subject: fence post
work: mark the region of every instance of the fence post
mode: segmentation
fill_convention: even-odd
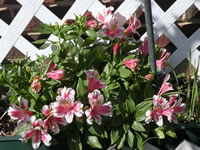
[[[148,47],[150,59],[150,63],[151,69],[155,74],[155,78],[157,74],[156,63],[155,54],[154,39],[153,25],[152,18],[151,4],[150,0],[144,0],[145,17],[146,26],[148,43]]]

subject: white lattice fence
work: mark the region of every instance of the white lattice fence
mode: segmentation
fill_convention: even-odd
[[[84,14],[88,10],[94,13],[96,13],[105,7],[97,0],[76,0],[70,9],[62,19],[60,19],[55,15],[47,8],[43,4],[44,0],[17,0],[22,6],[19,12],[10,25],[8,25],[0,19],[0,34],[2,37],[0,40],[0,53],[1,51],[0,60],[1,63],[5,57],[10,50],[13,46],[20,50],[22,53],[27,54],[34,60],[37,54],[41,55],[43,54],[47,55],[51,53],[51,49],[47,48],[46,50],[40,51],[33,45],[24,38],[21,35],[24,30],[34,16],[38,18],[41,22],[54,24],[55,22],[62,23],[69,18],[74,18],[75,13],[77,15]],[[176,0],[174,4],[166,11],[164,12],[158,5],[154,0],[151,0],[152,4],[153,17],[155,36],[155,41],[164,33],[168,38],[178,49],[173,53],[169,59],[169,63],[174,67],[175,67],[185,59],[188,55],[190,48],[192,52],[192,62],[194,66],[197,66],[197,60],[199,59],[200,53],[197,48],[200,44],[200,28],[189,38],[186,37],[179,28],[175,25],[175,21],[193,4],[200,10],[200,0]],[[114,13],[120,17],[120,24],[123,25],[130,16],[132,14],[139,8],[137,7],[143,7],[143,0],[125,0]],[[52,40],[57,40],[52,34],[49,38]],[[145,34],[140,38],[142,39],[147,35]],[[165,70],[169,72],[169,69]]]

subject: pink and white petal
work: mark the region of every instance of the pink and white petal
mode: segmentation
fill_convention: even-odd
[[[93,121],[93,119],[90,115],[89,118],[88,116],[86,122],[91,125],[92,125]]]
[[[108,102],[100,106],[96,106],[95,108],[95,112],[97,112],[97,113],[102,115],[105,116],[112,116],[112,107],[111,102]]]
[[[41,131],[40,130],[36,130],[35,129],[34,134],[32,138],[32,146],[35,150],[39,148],[41,141]]]
[[[160,116],[154,115],[154,120],[158,126],[163,126],[163,118],[160,114]]]
[[[81,102],[77,101],[76,101],[73,106],[73,110],[74,114],[78,117],[82,117],[83,113],[83,109],[82,111],[83,107],[83,104]]]
[[[11,118],[11,119],[16,120],[20,119],[18,120],[23,120],[25,118],[25,114],[24,111],[19,109],[20,110],[17,110],[11,107],[10,106],[8,110],[8,114]]]
[[[65,117],[54,117],[55,121],[59,124],[61,124],[65,126],[66,124],[67,126],[67,123],[65,119]]]
[[[30,130],[26,132],[22,132],[21,137],[22,135],[22,138],[26,140],[30,139],[33,135],[34,130],[32,129],[30,129]]]
[[[66,113],[65,118],[67,122],[68,123],[70,123],[68,124],[72,123],[74,115],[73,111],[70,111]]]
[[[52,111],[55,117],[63,117],[65,114],[67,110],[65,106],[61,105],[60,104],[55,102],[52,106],[53,111],[52,109]]]
[[[50,146],[52,144],[50,142],[52,138],[48,133],[43,132],[41,136],[43,142],[46,146]]]
[[[147,110],[146,113],[146,115],[147,119],[146,117],[145,121],[148,125],[152,120],[152,111],[151,110]]]
[[[22,101],[21,99],[21,107],[24,109],[28,109],[28,100],[27,99],[23,99]]]
[[[42,112],[45,117],[46,115],[46,117],[50,115],[51,111],[51,110],[48,105],[44,105],[42,108]]]
[[[102,119],[100,115],[96,114],[94,115],[93,116],[93,117],[95,120],[97,124],[101,125],[102,123]]]

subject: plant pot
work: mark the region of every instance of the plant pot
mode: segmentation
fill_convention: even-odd
[[[18,139],[21,137],[17,136],[9,136],[7,137],[0,137],[0,149],[5,150],[33,150],[32,145],[29,143],[22,142]],[[48,147],[43,144],[41,144],[41,146],[36,150],[64,150],[59,144],[55,145],[50,145],[52,146]]]

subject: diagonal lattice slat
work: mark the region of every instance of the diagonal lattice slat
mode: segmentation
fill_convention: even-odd
[[[59,18],[43,5],[43,0],[17,0],[22,6],[20,11],[10,25],[8,25],[0,19],[0,34],[2,37],[0,40],[0,50],[2,55],[0,57],[0,62],[2,62],[6,55],[14,45],[18,49],[23,53],[30,55],[32,60],[36,58],[36,54],[40,55],[44,54],[47,55],[51,53],[51,48],[48,48],[42,51],[40,51],[33,45],[20,35],[31,20],[34,16],[44,23],[49,23],[53,24],[57,21],[61,25],[66,19],[75,17],[75,15],[82,15],[88,10],[96,14],[101,10],[105,8],[98,0],[76,0],[64,17],[61,19]],[[164,12],[156,2],[153,0],[151,0],[155,35],[155,41],[164,33],[170,41],[177,47],[177,50],[173,53],[169,59],[169,62],[174,68],[186,58],[188,57],[189,50],[191,49],[192,53],[192,61],[193,65],[197,66],[197,60],[200,55],[200,52],[196,49],[200,44],[200,30],[198,30],[188,39],[176,25],[175,22],[190,6],[194,5],[200,10],[200,0],[176,0],[172,6],[168,10]],[[119,7],[114,14],[120,18],[120,24],[123,25],[127,20],[138,8],[143,6],[143,0],[125,0]],[[51,40],[57,40],[57,38],[52,35],[48,38]],[[146,36],[146,32],[141,38],[142,40]],[[165,71],[170,71],[169,68]]]

